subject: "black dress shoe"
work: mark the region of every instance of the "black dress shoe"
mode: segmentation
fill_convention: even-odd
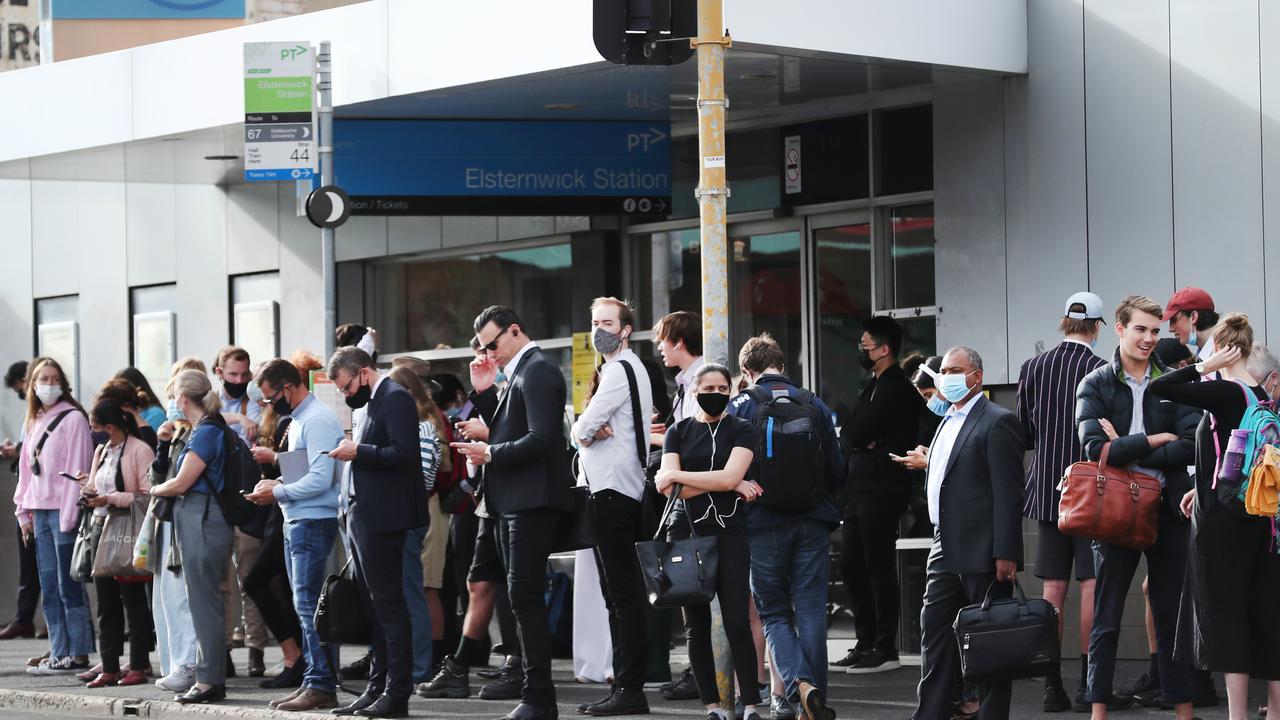
[[[600,717],[640,714],[646,714],[650,712],[646,696],[643,691],[619,689],[607,699],[601,702],[588,706],[585,710],[585,715]]]
[[[496,720],[558,720],[558,710],[554,704],[546,709],[539,708],[533,705],[522,702],[508,714]]]
[[[331,714],[341,716],[354,716],[357,712],[365,709],[371,706],[380,699],[381,693],[374,694],[367,690],[362,695],[349,705],[331,710]]]
[[[283,689],[300,687],[304,679],[307,666],[305,660],[300,658],[291,666],[286,666],[280,674],[274,678],[265,679],[259,682],[259,686],[264,689]]]
[[[349,680],[367,680],[369,676],[371,660],[371,653],[366,653],[365,655],[351,663],[342,667],[340,670],[341,678]]]
[[[381,718],[408,718],[408,699],[394,699],[384,694],[377,701],[365,708],[354,711],[354,715],[358,717]]]
[[[221,701],[226,699],[225,685],[215,685],[204,691],[197,690],[197,686],[193,685],[191,689],[186,693],[175,697],[175,701],[180,704],[202,704]]]

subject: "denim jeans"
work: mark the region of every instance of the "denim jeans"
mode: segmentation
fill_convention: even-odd
[[[76,532],[62,532],[60,528],[60,510],[33,510],[33,532],[36,549],[43,609],[49,633],[51,657],[86,656],[95,652],[94,633],[86,590],[84,586],[70,578],[71,557],[76,537]]]
[[[809,682],[827,691],[826,603],[827,595],[829,532],[823,524],[806,519],[789,524],[750,533],[752,593],[779,673],[785,684],[787,698],[798,699],[799,681]]]
[[[405,600],[408,608],[411,626],[413,665],[413,679],[415,683],[430,680],[433,653],[432,626],[425,591],[421,555],[428,527],[424,526],[407,530],[403,555],[403,572]]]
[[[159,559],[161,569],[156,574],[152,590],[152,610],[161,670],[166,676],[184,665],[195,666],[197,642],[183,578],[165,567],[171,549],[173,528],[172,523],[165,522],[158,525],[155,545],[151,550]]]
[[[284,525],[284,549],[290,585],[292,589],[294,605],[302,630],[302,647],[307,666],[302,686],[324,692],[333,692],[337,689],[334,673],[325,650],[320,644],[315,625],[314,617],[318,598],[326,577],[326,564],[337,535],[338,523],[337,518],[288,520]]]

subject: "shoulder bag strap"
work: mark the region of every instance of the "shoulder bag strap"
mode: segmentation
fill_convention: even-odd
[[[127,434],[122,444],[115,471],[115,481],[116,491],[121,493],[125,492],[125,486],[123,474],[123,467],[125,452],[127,448],[128,437]]]
[[[37,458],[48,439],[51,433],[55,430],[65,417],[76,411],[72,410],[66,410],[60,414],[46,427],[44,432],[33,453]]]
[[[647,467],[648,459],[648,454],[647,450],[648,444],[644,428],[648,427],[648,418],[641,418],[641,406],[637,381],[634,370],[629,362],[621,358],[617,361],[622,365],[627,377],[630,393],[630,401],[633,417],[638,457],[642,469]]]

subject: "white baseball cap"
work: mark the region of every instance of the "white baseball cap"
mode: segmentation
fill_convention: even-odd
[[[1081,320],[1092,319],[1102,319],[1104,315],[1103,302],[1099,296],[1090,292],[1077,292],[1068,298],[1065,305],[1064,316],[1073,319]],[[1079,309],[1083,307],[1083,312]]]

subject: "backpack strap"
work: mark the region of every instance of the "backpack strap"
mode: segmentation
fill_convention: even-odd
[[[66,410],[53,419],[53,420],[46,428],[41,438],[37,444],[33,452],[33,456],[38,458],[43,448],[49,437],[62,421],[75,410]]]

